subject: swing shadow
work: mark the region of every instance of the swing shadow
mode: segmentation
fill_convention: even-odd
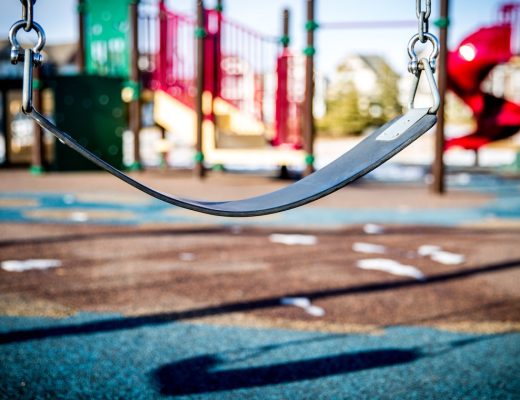
[[[0,345],[55,337],[117,331],[148,326],[161,325],[177,321],[188,321],[192,319],[200,318],[223,314],[239,312],[247,312],[269,308],[281,307],[280,300],[281,296],[268,298],[230,303],[183,311],[166,313],[161,313],[135,317],[121,317],[104,319],[95,321],[43,328],[16,330],[0,333]],[[481,274],[503,271],[520,267],[520,259],[506,262],[430,276],[426,281],[408,280],[401,280],[390,282],[380,282],[355,286],[334,288],[326,290],[301,292],[287,294],[284,296],[297,297],[306,297],[313,301],[327,298],[364,293],[382,292],[392,290],[422,286],[462,279]]]
[[[420,351],[388,348],[375,350],[355,352],[336,355],[269,365],[222,370],[213,370],[223,362],[217,355],[203,355],[164,365],[153,371],[151,375],[152,383],[163,396],[182,395],[193,395],[198,394],[281,384],[313,379],[355,372],[374,368],[385,367],[408,363],[415,361],[422,357]]]
[[[218,369],[226,365],[227,359],[221,354],[206,354],[166,364],[152,371],[150,375],[152,384],[162,396],[190,395],[289,383],[351,373],[371,369],[394,366],[411,363],[423,358],[440,356],[459,348],[486,340],[491,340],[508,334],[495,334],[461,339],[439,344],[437,350],[430,352],[425,352],[415,348],[385,348],[344,353],[333,355],[267,365],[228,369]],[[260,347],[258,352],[265,352],[300,343],[296,342],[292,342],[266,348]]]

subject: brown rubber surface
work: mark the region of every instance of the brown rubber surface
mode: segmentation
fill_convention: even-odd
[[[89,225],[37,225],[0,223],[0,260],[40,258],[61,259],[63,268],[19,273],[0,270],[0,313],[4,315],[36,315],[61,316],[78,311],[119,312],[128,315],[162,315],[166,318],[230,324],[273,326],[330,331],[374,330],[385,325],[426,325],[473,331],[520,330],[520,248],[518,241],[520,232],[517,228],[461,229],[388,226],[384,235],[367,235],[357,226],[336,230],[289,231],[277,228],[180,227],[176,226],[132,227],[113,227]],[[429,278],[424,282],[383,272],[362,270],[356,267],[356,260],[383,257],[417,267]],[[444,265],[416,254],[417,247],[424,244],[438,245],[447,251],[463,254],[467,260],[461,265]],[[315,235],[319,243],[313,246],[289,246],[270,242],[269,234],[286,232]],[[312,317],[299,308],[279,305],[280,297],[301,294],[326,311],[324,317]],[[390,251],[385,255],[360,254],[351,250],[355,241],[386,245]]]

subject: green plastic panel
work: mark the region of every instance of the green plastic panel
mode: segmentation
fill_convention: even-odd
[[[85,42],[86,48],[85,52],[86,70],[89,73],[104,76],[113,76],[128,77],[130,72],[130,34],[129,5],[133,0],[84,0],[83,12],[85,24]]]
[[[120,169],[123,168],[123,134],[127,126],[127,107],[121,98],[121,88],[124,80],[120,78],[91,76],[65,76],[56,78],[53,84],[55,96],[55,120],[58,127],[67,132],[76,140],[108,162]],[[55,154],[54,169],[62,171],[94,170],[99,168],[66,146],[57,141],[55,148]]]

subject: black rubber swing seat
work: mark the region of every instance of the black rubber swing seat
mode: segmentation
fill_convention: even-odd
[[[36,110],[32,109],[29,115],[45,129],[51,132],[61,141],[103,169],[139,190],[162,201],[181,207],[195,211],[213,215],[231,217],[246,217],[266,215],[291,209],[311,202],[321,198],[345,186],[368,173],[382,164],[398,153],[430,129],[436,122],[436,116],[428,113],[428,108],[412,108],[404,115],[389,122],[375,131],[353,148],[328,165],[312,174],[290,185],[279,190],[255,197],[240,200],[212,202],[181,198],[157,191],[136,180],[104,161],[81,145],[68,134],[60,130]]]

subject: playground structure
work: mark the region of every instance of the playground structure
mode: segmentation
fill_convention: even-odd
[[[163,1],[115,2],[109,5],[99,0],[81,0],[79,9],[80,33],[79,70],[91,75],[120,78],[125,80],[122,96],[128,104],[129,129],[134,135],[134,163],[131,167],[140,168],[140,142],[138,133],[142,129],[141,106],[143,99],[153,99],[155,123],[195,148],[195,163],[197,167],[204,162],[211,165],[230,164],[244,165],[257,164],[258,160],[280,166],[307,166],[307,172],[312,172],[314,159],[313,152],[314,126],[312,105],[313,85],[314,32],[318,25],[314,20],[314,1],[307,1],[307,46],[302,56],[294,54],[289,45],[289,11],[284,9],[284,30],[281,38],[262,35],[225,17],[221,1],[215,10],[206,9],[200,1],[200,24],[195,18],[170,10]],[[388,22],[388,27],[412,26],[413,21]],[[202,79],[202,94],[198,99],[197,77]],[[198,64],[203,64],[202,73],[197,72]],[[197,133],[199,122],[199,107],[201,132]],[[385,26],[383,21],[371,21],[378,24]],[[325,23],[324,28],[337,28]],[[198,53],[199,41],[203,51]],[[361,28],[365,25],[358,25],[349,28]]]
[[[302,105],[304,101],[304,90],[297,78],[295,57],[290,50],[288,33],[289,11],[284,11],[284,34],[282,39],[260,34],[224,16],[222,2],[214,9],[206,9],[202,1],[198,2],[198,19],[170,10],[163,1],[120,2],[109,5],[98,0],[85,0],[81,20],[83,34],[81,39],[86,72],[98,75],[121,76],[128,79],[122,95],[130,104],[130,129],[134,134],[134,158],[136,167],[140,167],[139,134],[141,122],[139,117],[143,90],[153,100],[155,123],[195,149],[195,162],[201,175],[203,162],[213,165],[233,164],[246,165],[263,160],[271,165],[286,166],[302,166],[304,159],[302,149]],[[119,25],[130,26],[130,33],[112,28],[116,20]],[[106,29],[98,29],[104,18],[110,24]]]
[[[476,125],[474,131],[467,135],[447,140],[446,149],[460,147],[477,152],[481,147],[495,141],[507,138],[517,133],[520,129],[520,105],[510,100],[496,97],[484,91],[481,85],[493,68],[500,64],[508,63],[514,55],[512,47],[516,32],[520,7],[519,3],[510,3],[502,6],[499,13],[499,19],[496,24],[480,28],[465,38],[454,51],[449,52],[447,65],[448,71],[448,85],[451,90],[468,105],[474,114]]]
[[[209,164],[235,164],[246,165],[263,159],[280,166],[300,166],[303,160],[301,130],[301,110],[304,94],[295,78],[294,57],[288,46],[288,39],[280,46],[277,38],[259,34],[225,17],[221,8],[206,11],[200,4],[201,26],[197,26],[197,21],[185,15],[173,12],[160,1],[159,6],[159,51],[156,56],[154,69],[148,86],[154,93],[154,118],[157,123],[177,136],[188,135],[187,141],[196,147],[198,140],[195,134],[197,130],[197,77],[202,85],[202,143],[196,156],[196,161],[202,158]],[[203,64],[202,73],[197,75],[197,64]],[[196,52],[198,40],[202,49],[201,53]],[[288,25],[288,10],[283,21]]]
[[[132,93],[138,93],[139,86],[152,93],[155,123],[196,149],[195,161],[199,171],[203,161],[211,165],[234,164],[245,166],[258,164],[259,160],[280,166],[301,166],[305,162],[309,174],[313,169],[313,151],[314,127],[312,104],[314,85],[313,78],[314,32],[318,25],[314,20],[314,1],[307,1],[307,45],[303,56],[296,56],[289,47],[289,11],[284,11],[284,31],[281,39],[259,34],[225,17],[221,1],[214,10],[204,8],[203,2],[199,2],[200,21],[169,9],[164,1],[156,2],[141,1],[138,7],[131,5],[132,48],[139,48],[139,54],[130,56],[129,41],[124,45],[120,32],[103,37],[94,33],[107,8],[106,4],[97,0],[88,0],[89,13],[82,18],[83,30],[97,38],[85,41],[87,71],[103,75],[112,71],[124,71],[125,75],[133,74],[127,89]],[[358,24],[325,23],[321,25],[324,29],[380,27],[392,28],[414,26],[414,21],[371,21]],[[134,158],[139,165],[139,121],[131,121],[130,130],[134,132]],[[138,62],[144,55],[147,59],[145,73]],[[116,65],[130,59],[135,65]],[[132,119],[138,112],[138,107],[129,112]],[[124,8],[119,2],[119,11],[111,14],[121,14]],[[132,107],[134,100],[130,93],[129,98]],[[199,82],[202,93],[197,92]],[[198,72],[197,65],[204,65]]]
[[[106,2],[99,0],[78,0],[79,29],[79,47],[76,58],[78,74],[69,75],[70,81],[81,80],[81,76],[119,80],[122,86],[121,97],[124,103],[117,107],[125,111],[127,120],[116,133],[120,142],[122,131],[128,129],[134,136],[132,170],[141,168],[139,131],[143,128],[142,105],[146,102],[153,104],[155,122],[162,128],[169,131],[182,142],[196,149],[194,155],[196,167],[205,163],[212,165],[227,164],[247,165],[262,160],[266,164],[276,166],[303,166],[305,161],[302,134],[302,109],[305,95],[303,61],[304,56],[295,56],[289,46],[289,10],[284,10],[284,32],[283,37],[263,35],[224,16],[222,2],[218,2],[216,9],[208,9],[200,2],[201,22],[194,17],[175,12],[167,7],[164,1],[151,0]],[[90,141],[85,134],[95,135],[99,128],[94,129],[81,106],[74,108],[59,102],[58,109],[53,109],[49,115],[73,115],[85,132],[75,137],[84,143]],[[44,133],[36,128],[36,140],[33,147],[32,164],[41,172],[47,156],[35,149]],[[45,86],[35,86],[35,102],[39,99],[42,89],[55,89],[55,75],[44,74],[40,80]],[[89,101],[87,92],[80,90],[73,94],[75,106]],[[103,80],[92,79],[91,86],[98,94],[114,99],[114,93],[104,93],[93,87]],[[110,162],[120,166],[122,160],[122,142],[118,150],[118,159],[111,158]],[[70,126],[57,119],[62,129],[70,130]],[[203,81],[201,94],[197,87],[199,77]],[[197,132],[200,107],[201,136]],[[54,162],[53,166],[62,169],[66,164]],[[88,146],[99,154],[103,153],[101,148]],[[112,129],[99,135],[112,135]],[[198,55],[199,43],[204,51]],[[197,69],[197,65],[203,65],[201,73]]]
[[[201,176],[204,162],[211,165],[232,164],[246,165],[260,159],[279,166],[307,166],[307,172],[312,172],[314,127],[312,119],[312,80],[314,31],[318,25],[314,22],[312,1],[308,1],[307,20],[307,46],[304,57],[296,56],[289,47],[288,28],[284,29],[283,39],[261,35],[225,17],[221,1],[213,11],[201,7],[199,20],[168,9],[163,1],[115,2],[110,4],[111,24],[118,18],[122,28],[117,32],[103,29],[104,36],[97,33],[99,22],[107,19],[106,4],[98,0],[83,0],[79,9],[83,42],[80,60],[81,68],[89,74],[124,78],[123,98],[128,102],[130,132],[134,132],[134,167],[140,168],[139,133],[142,126],[140,109],[143,99],[153,99],[155,122],[178,137],[184,135],[187,142],[195,147],[195,164]],[[481,41],[483,35],[470,36],[448,58],[449,86],[471,106],[477,120],[477,131],[463,138],[449,139],[444,149],[459,145],[474,149],[488,143],[514,134],[518,129],[518,105],[507,100],[498,99],[475,88],[476,79],[482,80],[496,64],[508,60],[512,53],[508,48],[517,7],[509,3],[502,8],[500,21],[496,26],[477,31],[495,32],[501,44],[501,54],[485,58],[479,52],[476,56],[481,62],[472,64],[462,57],[460,49],[467,49],[471,40]],[[395,27],[408,25],[409,21],[372,21],[367,23],[324,23],[319,26],[325,29],[359,28],[367,25]],[[453,83],[465,77],[473,79],[473,87]],[[305,61],[305,75],[298,65]],[[202,64],[201,74],[196,71],[197,64]],[[477,65],[473,75],[466,73]],[[288,12],[283,20],[288,27]]]

